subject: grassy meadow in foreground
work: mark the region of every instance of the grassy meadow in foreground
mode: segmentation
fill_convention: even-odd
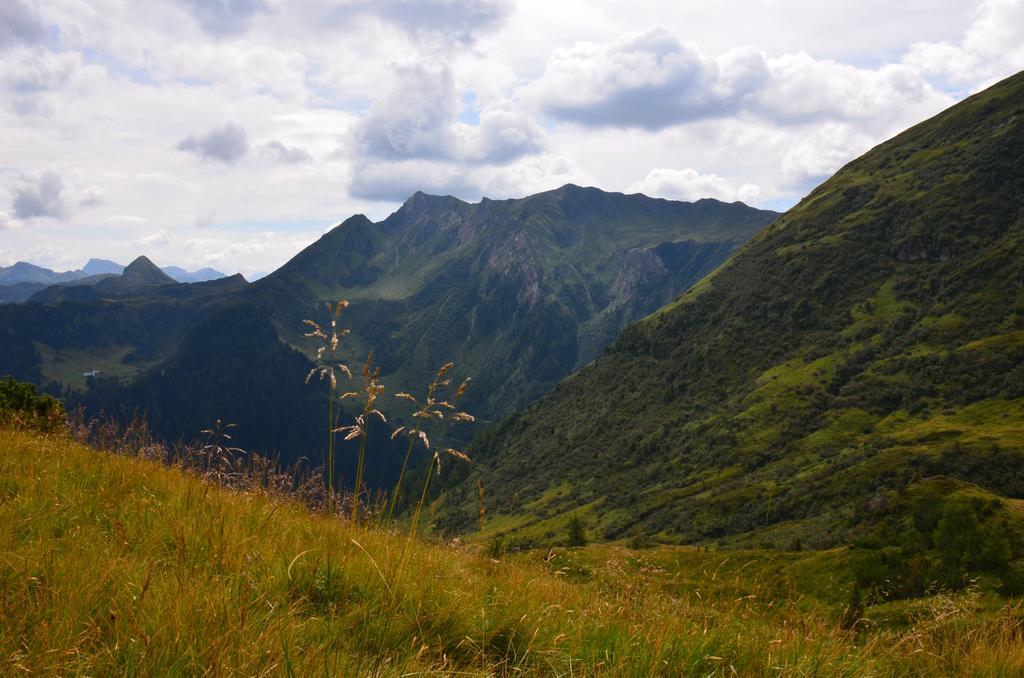
[[[842,629],[849,589],[835,573],[853,553],[841,550],[805,554],[755,551],[720,552],[683,548],[631,550],[615,545],[531,553],[494,560],[468,546],[425,543],[382,528],[359,527],[309,511],[296,502],[259,492],[229,491],[159,463],[94,451],[60,435],[7,429],[0,430],[0,673],[119,675],[414,675],[423,673],[580,675],[725,674],[871,675],[918,674],[1020,675],[1024,668],[1020,606],[973,591],[872,607],[868,619]]]

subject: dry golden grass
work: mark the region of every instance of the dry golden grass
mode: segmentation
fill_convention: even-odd
[[[309,510],[299,503],[263,490],[228,490],[159,462],[98,452],[59,435],[9,430],[0,430],[0,673],[16,675],[467,675],[978,675],[1011,676],[1024,674],[1024,655],[1019,608],[987,609],[976,593],[937,597],[918,607],[907,628],[874,627],[857,635],[839,628],[839,611],[804,607],[748,570],[727,582],[698,581],[691,587],[667,590],[656,576],[628,571],[617,557],[597,558],[594,573],[581,581],[535,558],[492,560],[459,545],[426,543]]]

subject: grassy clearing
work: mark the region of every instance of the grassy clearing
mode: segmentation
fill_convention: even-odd
[[[41,369],[45,379],[59,382],[74,389],[83,390],[86,386],[86,379],[82,373],[99,370],[103,375],[121,378],[133,376],[150,364],[126,364],[125,359],[132,351],[132,346],[120,346],[108,347],[103,350],[90,350],[70,349],[58,350],[37,341],[33,343],[41,356]]]
[[[264,493],[228,491],[158,463],[97,452],[59,436],[4,429],[0,441],[0,672],[135,675],[244,674],[267,675],[539,674],[544,675],[816,674],[835,675],[954,674],[1019,675],[1024,668],[1019,609],[969,592],[889,609],[890,619],[863,622],[858,632],[840,629],[841,594],[816,596],[831,587],[826,572],[850,555],[842,551],[800,555],[763,552],[720,553],[668,548],[638,551],[607,545],[491,560],[465,546],[408,541],[400,534],[311,513],[295,502]]]

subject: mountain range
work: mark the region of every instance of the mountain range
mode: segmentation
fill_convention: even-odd
[[[316,348],[305,336],[304,318],[323,319],[325,302],[345,298],[352,304],[343,321],[352,329],[341,354],[355,367],[372,351],[389,391],[422,391],[440,365],[454,359],[460,374],[475,378],[465,404],[485,421],[516,411],[598,353],[622,328],[671,300],[720,263],[778,214],[712,200],[683,203],[569,186],[522,199],[468,203],[453,198],[415,194],[390,217],[376,224],[360,215],[347,219],[272,274],[250,285],[239,277],[189,285],[174,284],[143,256],[118,276],[106,275],[55,285],[36,293],[29,303],[0,307],[10,340],[0,356],[0,370],[45,385],[92,412],[145,412],[151,426],[166,439],[195,436],[216,417],[239,424],[237,439],[244,446],[278,454],[285,462],[321,458],[323,392],[302,383]],[[401,421],[404,408],[394,408],[393,416]]]
[[[301,347],[302,318],[316,316],[325,301],[344,298],[353,303],[346,317],[352,331],[349,358],[356,361],[373,349],[390,387],[404,391],[423,389],[438,366],[451,359],[476,381],[466,403],[486,419],[510,413],[547,391],[553,384],[590,360],[626,326],[668,302],[728,258],[736,248],[774,218],[778,213],[710,200],[687,203],[612,193],[571,185],[522,199],[466,203],[455,198],[415,194],[388,218],[376,224],[359,215],[345,221],[272,274],[252,285],[243,296],[268,303],[286,341]]]
[[[60,272],[25,262],[19,262],[7,267],[0,267],[0,303],[18,303],[28,300],[34,294],[52,285],[73,283],[88,284],[101,280],[102,276],[121,275],[126,267],[110,260],[91,258],[82,269]],[[212,268],[204,268],[191,272],[176,266],[168,266],[161,269],[174,281],[187,283],[204,282],[226,277],[226,275]]]

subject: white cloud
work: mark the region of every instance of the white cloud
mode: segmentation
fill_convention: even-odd
[[[544,150],[546,143],[544,132],[537,123],[524,112],[507,101],[500,101],[490,105],[480,113],[478,125],[461,124],[457,126],[461,149],[458,155],[465,161],[503,164],[524,156],[538,154]]]
[[[305,103],[308,98],[307,71],[314,66],[306,55],[297,50],[244,41],[218,42],[189,42],[167,45],[166,49],[158,54],[146,53],[142,60],[147,72],[159,81],[183,81],[196,83],[195,87],[204,86],[215,86],[238,92],[263,94],[284,101],[295,101]]]
[[[459,109],[454,78],[449,67],[430,68],[419,65],[405,65],[394,68],[395,80],[390,92],[375,102],[370,110],[354,128],[353,143],[360,159],[397,160],[441,160],[501,164],[525,155],[540,153],[544,147],[544,133],[538,124],[509,100],[502,100],[489,105],[479,114],[479,121],[474,124],[458,123]]]
[[[235,162],[247,153],[249,147],[246,129],[232,122],[228,122],[222,127],[215,128],[203,135],[190,135],[180,141],[177,146],[178,150],[191,152],[197,154],[205,160],[216,160],[229,164]]]
[[[38,218],[66,219],[68,215],[68,208],[61,194],[64,190],[64,183],[62,177],[53,170],[48,170],[40,174],[32,175],[25,175],[19,180],[12,203],[12,210],[15,218],[23,220]]]
[[[56,53],[40,48],[20,49],[4,60],[3,81],[5,87],[17,94],[29,94],[57,89],[69,81],[76,71],[82,67],[80,54],[73,52]]]
[[[0,49],[21,43],[33,43],[42,40],[45,35],[45,27],[34,9],[23,0],[5,0],[0,5]]]
[[[266,3],[261,0],[185,0],[185,4],[191,9],[196,19],[204,30],[215,36],[225,36],[244,32],[255,14],[268,9]]]
[[[587,125],[635,126],[656,130],[681,122],[728,111],[745,92],[718,87],[718,66],[692,45],[685,45],[662,28],[627,34],[607,45],[584,42],[554,51],[541,78],[531,86],[528,96],[536,100],[542,110],[557,118]],[[736,85],[756,85],[760,83],[737,78]]]
[[[418,158],[452,158],[456,153],[456,139],[452,126],[457,115],[457,103],[452,74],[448,68],[432,68],[420,65],[406,65],[395,68],[396,81],[390,93],[377,101],[356,127],[354,141],[361,156],[391,160]]]
[[[82,191],[78,199],[78,204],[84,207],[95,207],[103,204],[104,200],[104,194],[102,188],[98,186],[92,186]]]
[[[349,189],[353,196],[370,200],[400,202],[418,190],[432,194],[468,196],[476,195],[480,190],[470,177],[455,164],[425,159],[410,159],[390,162],[370,162],[357,166]]]
[[[414,34],[434,33],[463,44],[472,42],[479,33],[493,29],[503,21],[512,10],[513,0],[368,0],[354,4],[359,8]]]
[[[260,154],[274,161],[281,163],[295,163],[308,162],[312,160],[312,156],[305,150],[301,148],[287,146],[279,140],[271,140],[260,146]]]
[[[683,43],[663,29],[628,34],[608,44],[578,43],[571,48],[555,50],[541,78],[527,88],[528,95],[541,110],[559,120],[590,126],[638,127],[654,131],[705,118],[722,118],[745,114],[765,118],[781,125],[832,119],[870,118],[898,114],[909,108],[933,112],[953,101],[930,86],[917,71],[903,65],[891,65],[878,69],[867,69],[814,58],[802,52],[772,58],[750,47],[735,48],[714,59],[704,55],[696,46]]]
[[[498,199],[520,197],[548,190],[570,183],[581,185],[596,185],[600,183],[595,176],[586,171],[569,158],[551,153],[525,156],[514,162],[503,166],[490,166],[471,170],[478,183],[480,190],[478,194],[469,196],[475,198],[485,196]]]
[[[785,154],[781,164],[782,173],[788,185],[800,187],[819,182],[833,174],[848,162],[871,148],[876,140],[872,136],[848,124],[827,123],[818,129],[800,136]]]
[[[499,198],[517,197],[554,188],[567,183],[574,183],[587,185],[596,183],[593,177],[584,172],[568,159],[560,156],[545,154],[526,156],[505,165],[466,165],[428,160],[409,160],[387,163],[370,163],[356,168],[350,190],[354,195],[367,200],[401,202],[418,190],[432,194],[451,195],[468,200],[476,200],[482,197]]]
[[[326,30],[334,31],[358,29],[367,30],[379,35],[396,29],[422,43],[427,43],[431,48],[446,51],[471,45],[480,35],[493,31],[502,25],[514,8],[515,0],[341,0],[333,2],[318,0],[302,0],[284,4],[272,18],[278,24],[289,21],[299,25],[312,35],[322,34]],[[377,25],[360,25],[361,21]]]
[[[323,231],[315,231],[294,235],[265,231],[246,238],[232,238],[221,236],[204,237],[187,239],[182,249],[189,260],[197,267],[212,267],[229,274],[238,271],[248,276],[258,271],[267,271],[266,262],[284,261],[292,257],[321,235]],[[238,262],[244,262],[241,266]]]
[[[771,59],[767,63],[771,76],[747,107],[750,112],[781,124],[835,120],[859,120],[869,124],[881,119],[925,117],[953,103],[953,98],[936,90],[916,70],[900,65],[888,65],[878,69],[864,69],[825,60],[816,60],[803,52]]]
[[[161,229],[156,232],[139,238],[132,243],[137,246],[145,248],[160,247],[165,247],[173,243],[174,239],[165,229]]]
[[[761,188],[752,184],[744,184],[737,188],[718,174],[702,174],[691,168],[681,170],[661,168],[652,169],[644,179],[631,185],[626,191],[630,193],[642,193],[648,196],[687,201],[693,201],[703,198],[713,198],[726,202],[740,201],[749,204],[756,204],[761,196]]]
[[[374,103],[371,110],[354,126],[351,145],[355,150],[354,173],[350,191],[353,196],[372,200],[401,201],[417,190],[477,197],[488,183],[483,177],[495,175],[486,168],[506,165],[526,156],[541,154],[545,146],[545,134],[538,124],[510,101],[504,100],[488,105],[480,114],[475,125],[458,121],[459,109],[454,78],[449,67],[429,68],[418,65],[407,65],[394,68],[395,81],[390,92]]]
[[[1024,3],[1020,0],[984,0],[978,7],[975,18],[960,40],[935,42],[924,41],[913,44],[902,61],[924,75],[941,77],[956,85],[986,85],[994,80],[1014,73],[1024,65]]]
[[[59,247],[43,245],[30,248],[17,257],[18,260],[32,263],[56,270],[68,270],[70,267],[62,265],[66,260],[64,254]]]
[[[9,51],[0,60],[0,87],[14,112],[23,116],[49,116],[57,111],[57,103],[64,99],[70,99],[84,94],[97,82],[106,77],[103,67],[84,64],[81,54],[74,52],[52,52],[41,47],[20,47]]]

